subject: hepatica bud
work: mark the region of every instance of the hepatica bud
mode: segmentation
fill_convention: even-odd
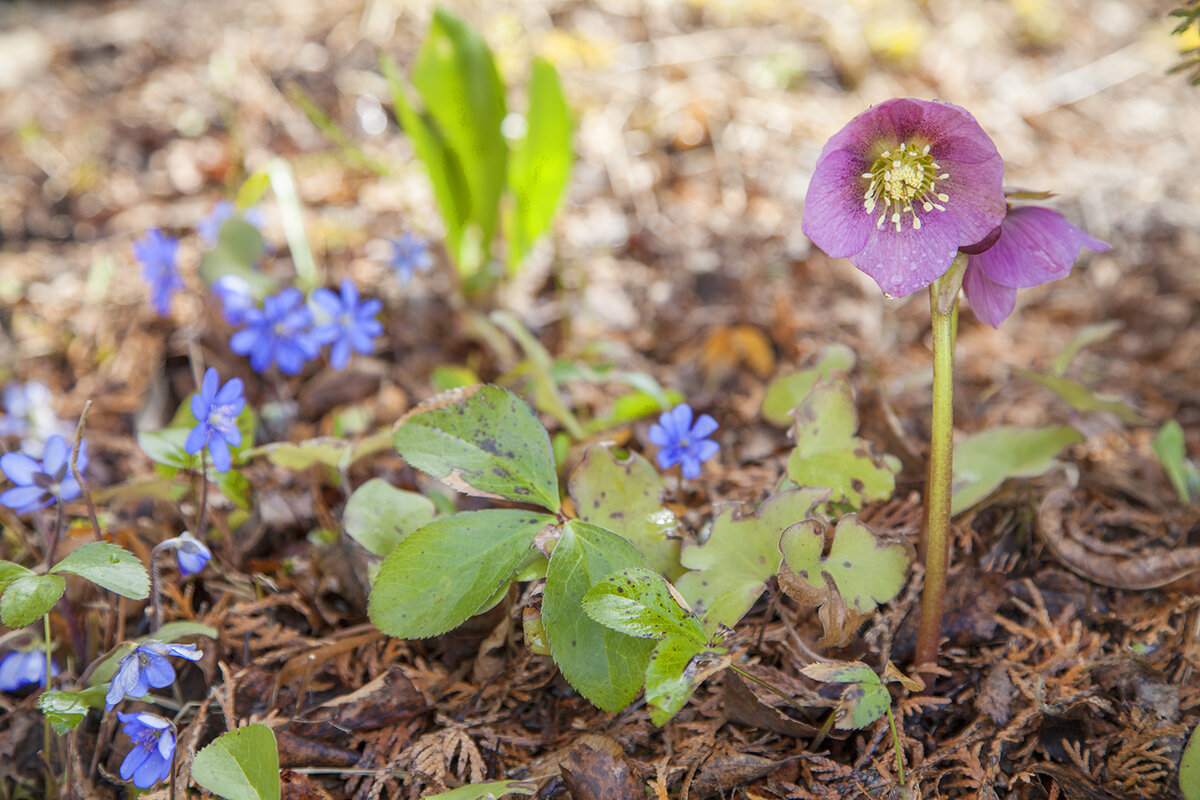
[[[802,230],[831,257],[845,257],[875,280],[887,295],[899,298],[929,285],[947,271],[960,248],[976,244],[993,232],[1004,218],[1003,162],[994,144],[972,116],[962,108],[947,103],[909,99],[892,99],[866,110],[830,139],[819,157],[806,197]]]

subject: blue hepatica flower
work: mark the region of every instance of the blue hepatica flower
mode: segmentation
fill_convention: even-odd
[[[220,230],[224,223],[238,215],[235,204],[230,201],[226,200],[220,200],[213,206],[208,215],[196,225],[197,233],[205,244],[210,248],[215,247],[219,241]],[[261,210],[255,207],[249,207],[240,214],[240,218],[261,231],[264,222]]]
[[[189,433],[184,446],[185,452],[195,454],[207,447],[211,455],[214,468],[221,473],[227,472],[232,464],[231,447],[238,447],[242,442],[242,435],[237,426],[237,418],[245,407],[246,401],[243,395],[243,381],[239,378],[233,378],[220,387],[217,370],[211,367],[206,370],[200,391],[191,398],[190,405],[192,412],[198,423]]]
[[[326,319],[314,329],[314,337],[323,344],[331,344],[330,363],[338,371],[347,365],[352,351],[368,355],[373,350],[373,340],[384,332],[382,324],[375,318],[382,309],[382,302],[376,299],[360,301],[357,289],[351,279],[343,279],[340,296],[327,288],[317,289],[312,296],[312,302]]]
[[[122,780],[132,780],[135,786],[141,789],[147,789],[169,776],[176,746],[176,737],[172,724],[160,716],[145,712],[127,713],[117,712],[123,726],[122,731],[129,736],[134,745],[123,761],[119,771]]]
[[[46,676],[46,655],[43,649],[13,650],[0,658],[0,692],[15,692],[27,686],[35,685],[40,686],[44,685]],[[59,666],[51,658],[50,663],[50,672],[52,676],[59,674]]]
[[[110,710],[125,697],[138,698],[145,696],[151,687],[160,688],[170,685],[175,680],[176,672],[166,656],[173,655],[197,662],[203,655],[195,645],[168,644],[156,641],[148,641],[138,646],[121,660],[106,694],[106,710]]]
[[[250,283],[243,278],[235,275],[224,275],[212,283],[211,288],[221,301],[222,305],[223,317],[229,325],[241,325],[245,320],[246,313],[256,305]]]
[[[41,462],[23,453],[11,452],[0,456],[0,471],[17,486],[0,494],[0,505],[15,509],[19,513],[26,513],[50,506],[54,503],[72,500],[81,494],[81,488],[74,478],[69,465],[71,448],[61,436],[51,436],[45,446]],[[76,463],[81,474],[86,468],[88,462],[86,440],[82,440]]]
[[[201,572],[212,558],[212,554],[210,550],[205,544],[187,531],[166,543],[172,545],[175,551],[179,570],[182,575],[189,576]]]
[[[169,315],[172,294],[185,288],[176,263],[176,258],[179,240],[165,235],[158,228],[147,231],[144,237],[134,242],[134,255],[143,268],[143,276],[151,291],[151,301],[158,314],[165,317]]]
[[[689,405],[681,404],[661,415],[658,423],[651,426],[648,437],[651,442],[660,448],[657,457],[658,466],[665,470],[682,463],[683,478],[696,479],[701,473],[701,463],[714,457],[719,449],[719,444],[707,438],[718,429],[718,423],[709,414],[702,414],[693,424],[693,411]]]
[[[262,308],[252,308],[246,311],[244,321],[248,327],[233,334],[230,341],[230,349],[237,354],[249,356],[251,367],[258,373],[264,372],[275,363],[283,373],[291,375],[298,374],[305,363],[319,355],[320,345],[312,336],[312,315],[299,289],[288,287],[276,294],[264,298]]]
[[[432,268],[433,264],[432,256],[429,252],[427,242],[415,236],[410,232],[405,232],[400,238],[390,240],[393,252],[388,264],[397,272],[402,283],[408,283],[417,270],[424,272]]]

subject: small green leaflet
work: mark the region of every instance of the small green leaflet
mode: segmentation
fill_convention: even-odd
[[[634,699],[641,687],[653,644],[648,641],[627,636],[594,621],[583,610],[581,600],[593,585],[614,572],[629,567],[648,567],[645,558],[625,539],[607,530],[579,520],[571,520],[563,526],[561,537],[551,556],[543,597],[542,619],[552,655],[567,681],[586,698],[605,711],[616,712]]]
[[[430,795],[426,795],[426,800],[498,800],[509,795],[520,795],[527,796],[535,794],[537,790],[537,781],[504,780],[485,783],[473,784],[444,792]]]
[[[671,580],[677,579],[685,570],[679,562],[680,540],[671,536],[677,525],[674,513],[662,504],[663,483],[660,472],[640,454],[632,453],[622,460],[608,446],[598,444],[588,448],[578,466],[572,471],[569,481],[569,491],[580,518],[624,536],[640,550],[655,569]]]
[[[347,502],[343,517],[343,525],[347,534],[376,555],[386,556],[408,535],[432,521],[436,513],[434,503],[419,493],[398,489],[380,478],[372,478],[356,489]]]
[[[103,588],[125,597],[140,600],[149,596],[149,576],[141,561],[131,553],[114,544],[103,542],[90,542],[76,549],[60,561],[50,570],[51,574],[66,572],[80,576]]]
[[[446,392],[416,407],[400,420],[394,433],[394,443],[401,456],[413,466],[431,475],[457,490],[471,495],[537,504],[556,512],[560,506],[556,468],[548,434],[529,406],[512,392],[497,386],[479,385]]]
[[[278,752],[274,733],[270,727],[260,723],[254,723],[223,734],[196,754],[192,767],[192,779],[202,787],[227,800],[279,800],[281,793]]]
[[[850,372],[856,363],[855,354],[851,348],[840,344],[830,344],[821,349],[816,365],[808,369],[778,376],[771,381],[767,388],[762,405],[763,418],[772,424],[781,427],[790,427],[793,423],[793,411],[805,398],[819,379],[829,379],[834,371]]]
[[[789,458],[787,470],[790,478],[801,487],[826,487],[831,490],[830,503],[847,503],[857,509],[866,502],[887,500],[893,493],[898,466],[893,459],[873,456],[869,444],[855,435],[858,429],[858,419],[850,386],[846,379],[819,380],[800,405],[796,407],[793,435],[796,444]]]
[[[35,622],[52,609],[64,592],[66,585],[64,578],[54,574],[38,575],[30,573],[16,578],[9,584],[0,600],[0,621],[12,628],[20,628]]]
[[[1190,502],[1193,495],[1200,494],[1200,472],[1195,463],[1187,459],[1185,437],[1182,427],[1176,420],[1170,420],[1162,426],[1152,443],[1152,447],[1163,466],[1182,503],[1186,504]]]
[[[13,582],[20,577],[34,575],[32,571],[22,566],[12,562],[6,561],[0,561],[0,594]]]
[[[94,686],[87,689],[75,691],[48,690],[41,693],[38,698],[38,706],[57,734],[63,735],[73,730],[85,719],[89,709],[104,709],[107,686]]]
[[[586,592],[582,603],[584,611],[594,620],[612,629],[633,637],[659,640],[671,637],[682,637],[703,645],[707,642],[704,629],[694,615],[683,608],[662,576],[653,570],[640,567],[632,567],[611,574],[595,584]]]
[[[842,683],[849,684],[844,691],[836,709],[835,727],[844,730],[861,729],[873,723],[889,711],[892,698],[884,682],[899,682],[911,691],[918,691],[924,686],[921,682],[903,675],[889,662],[881,679],[867,664],[856,662],[820,662],[811,664],[801,669],[801,673],[814,680],[827,683]]]
[[[785,528],[808,517],[816,504],[825,500],[829,493],[823,489],[793,489],[771,496],[753,513],[739,513],[731,506],[722,507],[715,518],[709,538],[703,545],[685,544],[681,556],[682,565],[691,570],[676,581],[678,591],[704,621],[706,628],[711,630],[718,623],[733,627],[764,591],[768,580],[778,572],[782,559],[779,548],[780,538]]]
[[[1031,428],[1003,426],[984,430],[955,444],[953,460],[953,489],[951,514],[957,514],[970,508],[983,500],[1009,478],[1041,476],[1060,464],[1055,458],[1067,447],[1084,441],[1082,435],[1073,428],[1066,426],[1059,427]]]
[[[684,706],[702,680],[696,676],[691,668],[692,660],[706,649],[705,642],[686,636],[674,635],[659,641],[651,655],[645,674],[645,694],[647,702],[652,706],[651,719],[655,725],[661,726]]]
[[[402,540],[383,561],[371,590],[368,611],[373,624],[387,634],[402,638],[423,638],[442,634],[454,628],[485,607],[485,603],[497,593],[528,554],[539,531],[556,520],[548,515],[513,509],[489,509],[461,513],[438,519],[412,533]]]
[[[1045,375],[1017,366],[1010,366],[1013,371],[1054,392],[1076,411],[1095,411],[1111,413],[1127,424],[1144,424],[1147,420],[1131,406],[1119,398],[1096,393],[1077,381],[1058,375]]]

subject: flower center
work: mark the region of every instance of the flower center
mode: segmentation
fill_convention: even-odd
[[[879,229],[889,220],[900,233],[904,216],[911,215],[913,230],[920,230],[922,222],[918,212],[944,211],[949,195],[937,191],[937,182],[949,178],[930,154],[929,144],[920,149],[902,142],[896,149],[882,152],[862,176],[868,183],[864,198],[864,207],[867,214],[873,214],[877,208],[881,209],[876,225]]]
[[[207,422],[210,428],[214,428],[223,434],[227,434],[236,429],[236,417],[232,414],[232,405],[216,405],[211,408],[209,414]]]

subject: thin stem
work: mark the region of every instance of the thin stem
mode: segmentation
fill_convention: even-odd
[[[890,703],[886,709],[890,729],[896,756],[896,763],[899,785],[905,786],[905,777],[903,765],[903,758],[902,751]]]
[[[949,558],[951,504],[953,469],[953,365],[958,299],[966,258],[960,254],[946,275],[931,284],[930,291],[933,338],[933,389],[930,450],[922,546],[925,561],[924,584],[915,655],[917,667],[936,665],[944,612],[946,581]]]
[[[201,459],[201,483],[199,501],[199,508],[197,512],[197,517],[195,529],[195,535],[202,540],[205,536],[205,532],[207,501],[207,468],[206,449],[201,449],[200,453]]]
[[[77,465],[77,460],[87,417],[92,401],[87,400],[83,409],[77,427],[73,443],[70,459],[70,465],[73,475],[83,494],[96,541],[103,541],[103,536],[89,490],[82,477]]]
[[[45,769],[46,797],[50,798],[55,796],[56,792],[54,771],[52,764],[52,752],[53,738],[49,718],[44,716],[43,756]],[[51,628],[49,611],[43,617],[43,645],[46,659],[45,670],[45,681],[43,691],[49,691],[52,678],[50,662],[51,652]]]
[[[151,608],[151,634],[155,633],[161,625],[161,603],[160,599],[161,575],[160,556],[174,547],[174,539],[170,539],[156,545],[152,550],[150,556],[150,586]]]

